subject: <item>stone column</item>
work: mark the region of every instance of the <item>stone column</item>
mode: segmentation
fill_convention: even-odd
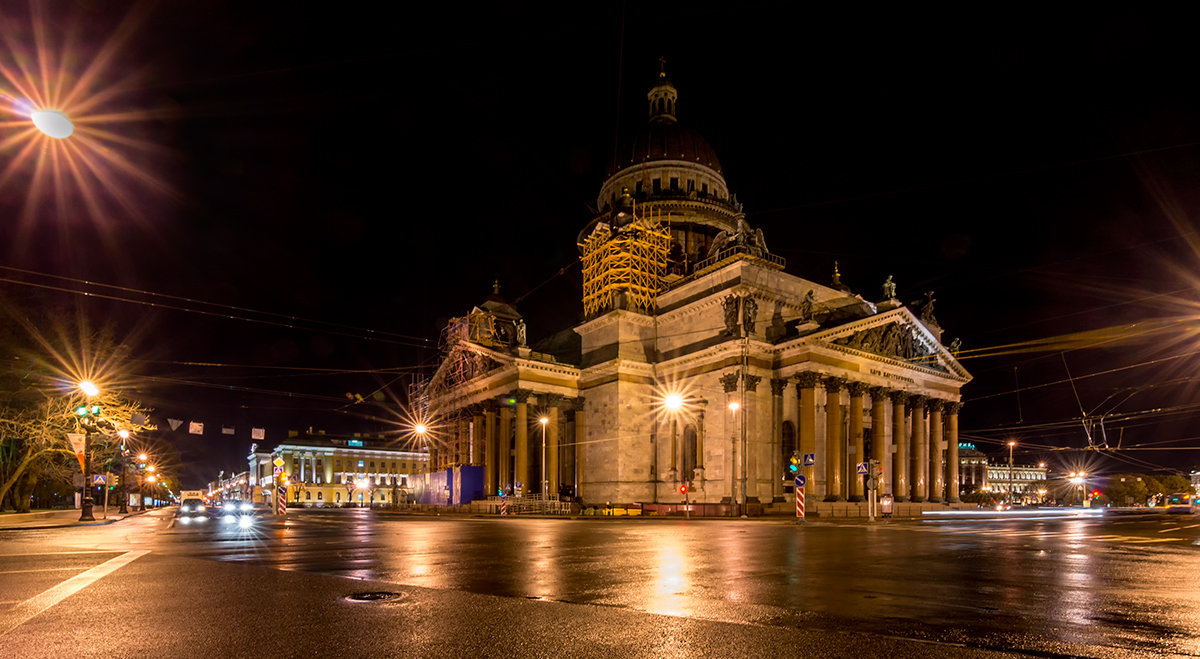
[[[747,424],[742,433],[742,446],[741,485],[744,503],[758,502],[757,489],[758,474],[762,473],[757,463],[757,452],[752,449],[754,444],[753,437],[759,435],[751,432],[753,418],[750,414],[750,409],[754,400],[757,387],[762,377],[748,374],[744,377],[745,406],[742,423]]]
[[[485,471],[485,477],[484,490],[485,496],[493,496],[497,493],[499,485],[498,476],[497,428],[496,407],[495,403],[489,403],[484,408],[485,419],[484,450],[483,462]]]
[[[470,464],[475,465],[485,465],[484,448],[486,444],[485,439],[483,408],[478,405],[473,405],[472,410],[473,414],[470,443]]]
[[[705,417],[708,401],[704,399],[697,400],[697,409],[696,426],[697,434],[696,457],[696,463],[694,479],[700,482],[699,490],[703,493],[705,478],[705,469],[704,465],[705,461],[704,449],[705,429]],[[698,499],[703,495],[697,494],[695,498]]]
[[[783,392],[787,383],[787,379],[772,378],[770,382],[772,395],[772,439],[768,452],[773,455],[778,466],[776,474],[771,478],[772,488],[772,501],[784,501],[783,494],[784,481],[782,477],[784,470],[790,456],[784,457],[780,460],[782,455]],[[767,459],[770,465],[771,459]],[[770,474],[769,468],[766,473]]]
[[[959,475],[959,467],[958,413],[962,406],[961,402],[952,402],[946,405],[946,427],[948,474],[947,481],[948,487],[947,502],[952,503],[960,502]]]
[[[507,490],[512,486],[513,481],[511,470],[512,446],[512,429],[513,409],[504,404],[500,409],[499,427],[496,432],[497,438],[497,454],[499,485]]]
[[[888,443],[886,431],[886,425],[887,421],[885,405],[887,398],[887,390],[882,387],[872,387],[870,391],[872,402],[872,436],[871,459],[876,462],[881,475],[878,484],[877,495],[887,491],[890,486],[890,479],[886,473],[886,460],[888,453]]]
[[[574,401],[575,439],[574,445],[576,472],[575,476],[576,496],[579,500],[583,500],[584,494],[584,485],[587,479],[586,465],[585,401],[584,397],[577,397]]]
[[[826,422],[825,453],[826,491],[825,501],[839,501],[843,499],[842,490],[842,479],[844,458],[841,437],[842,417],[840,405],[841,391],[845,384],[845,379],[834,377],[827,377],[824,381],[826,393]]]
[[[558,494],[560,490],[559,455],[559,433],[560,415],[559,404],[563,398],[559,395],[548,395],[549,407],[547,415],[549,419],[546,438],[546,457],[547,463],[546,468],[549,487],[548,494]]]
[[[517,482],[521,483],[520,495],[524,495],[530,492],[532,488],[529,479],[530,472],[528,430],[528,417],[527,402],[532,392],[526,389],[517,389],[515,393],[516,404],[515,427],[515,462],[514,487]]]
[[[816,454],[816,397],[815,388],[820,379],[818,374],[810,372],[801,372],[796,377],[796,386],[798,401],[798,426],[797,431],[799,451],[802,459],[805,454]],[[802,470],[807,482],[806,491],[810,493],[815,486],[816,466],[806,466],[802,464]]]
[[[928,446],[926,436],[926,404],[927,398],[923,396],[914,396],[911,400],[912,428],[910,466],[910,482],[911,502],[924,502],[928,494]]]
[[[458,465],[464,465],[469,464],[471,427],[470,414],[468,410],[459,410],[458,426],[457,451],[456,461]]]
[[[848,461],[848,465],[846,477],[847,481],[850,501],[862,501],[864,497],[864,480],[857,472],[857,462],[867,462],[864,452],[864,430],[863,426],[864,408],[863,395],[868,387],[862,382],[850,382],[847,387],[850,395],[849,414],[849,440],[855,451],[853,459]]]
[[[929,464],[930,474],[929,479],[930,485],[928,501],[933,502],[942,502],[944,494],[944,467],[942,449],[942,413],[943,401],[935,399],[930,401],[928,406],[929,414],[929,442],[930,460]]]

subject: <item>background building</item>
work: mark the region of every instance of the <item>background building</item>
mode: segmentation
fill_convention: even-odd
[[[288,485],[287,493],[289,504],[310,507],[383,504],[410,501],[421,495],[428,458],[424,452],[395,446],[395,439],[355,435],[346,437],[321,434],[302,434],[292,431],[287,441],[268,451],[259,451],[256,443],[247,458],[249,465],[248,483],[249,493],[256,502],[273,504],[276,484],[274,476],[275,460],[280,460]]]

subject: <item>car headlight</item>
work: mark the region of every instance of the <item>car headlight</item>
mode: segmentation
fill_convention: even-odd
[[[244,502],[240,504],[240,510],[244,512],[246,511],[250,511],[252,508],[252,504],[251,504],[247,502]]]

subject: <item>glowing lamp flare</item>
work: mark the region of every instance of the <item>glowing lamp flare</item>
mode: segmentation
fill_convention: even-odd
[[[415,424],[413,431],[418,435],[425,435],[428,429],[426,425],[422,423]]]
[[[79,383],[79,387],[87,396],[92,397],[99,395],[99,389],[96,384],[89,380],[86,380]]]
[[[74,133],[74,125],[65,114],[57,110],[42,109],[33,111],[30,116],[35,126],[42,132],[48,136],[57,139],[65,139]]]
[[[683,407],[683,396],[677,393],[667,394],[664,403],[664,405],[667,410],[676,411]]]

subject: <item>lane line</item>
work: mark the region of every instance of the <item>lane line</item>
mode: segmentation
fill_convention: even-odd
[[[20,570],[12,570],[0,571],[0,574],[17,574],[56,571],[71,571],[78,570],[80,566],[73,566],[71,567],[47,568]]]
[[[76,551],[39,552],[4,554],[0,554],[0,558],[39,556],[77,555],[82,554],[117,554],[122,553],[118,550],[79,550]]]
[[[142,556],[149,554],[149,549],[127,552],[87,570],[13,607],[0,616],[0,637],[3,637],[32,618],[93,583]]]

